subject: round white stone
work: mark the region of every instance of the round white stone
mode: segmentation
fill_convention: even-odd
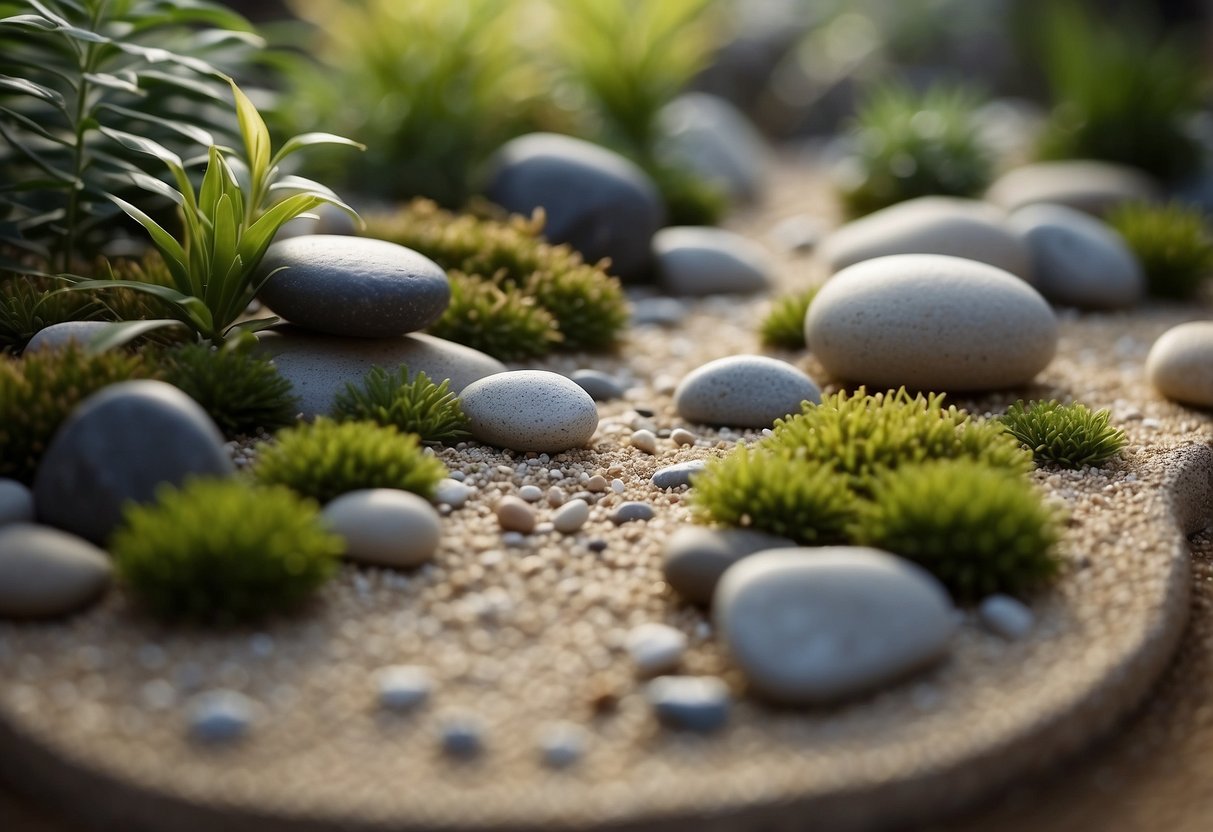
[[[451,477],[442,479],[435,488],[434,497],[435,503],[448,505],[452,508],[459,508],[463,506],[475,489]]]
[[[332,530],[346,541],[346,557],[369,564],[393,567],[413,567],[430,560],[436,551],[441,538],[442,529],[440,516],[428,501],[410,492],[392,489],[366,489],[345,494],[326,504],[322,516]]]
[[[588,520],[590,512],[588,503],[583,499],[577,498],[562,504],[552,517],[552,522],[555,530],[563,534],[571,534],[580,530]]]
[[[771,281],[772,268],[769,256],[758,244],[734,232],[716,228],[686,226],[664,228],[655,235],[653,244],[661,287],[670,295],[701,296],[713,294],[745,294],[765,290]]]
[[[519,451],[556,453],[587,445],[598,426],[598,413],[593,398],[574,382],[556,373],[536,370],[522,370],[495,374],[470,384],[461,395],[462,407],[468,418],[473,437],[484,443]]]
[[[374,674],[380,708],[396,711],[405,711],[414,709],[426,702],[429,698],[434,686],[433,678],[427,669],[419,666],[399,665],[381,668]]]
[[[655,675],[671,671],[677,667],[686,651],[688,639],[683,632],[667,625],[658,623],[646,623],[633,628],[626,636],[625,646],[639,674],[647,676]]]
[[[62,616],[78,610],[99,598],[109,586],[112,571],[110,560],[102,550],[80,538],[52,528],[21,522],[0,526],[0,618],[33,618]]]
[[[1164,333],[1152,346],[1146,361],[1146,375],[1151,384],[1165,397],[1189,405],[1200,407],[1213,407],[1213,321],[1196,321],[1178,325]]]
[[[768,357],[755,355],[737,355],[714,360],[695,369],[684,378],[674,392],[674,404],[681,418],[695,423],[743,428],[757,428],[770,427],[776,419],[800,412],[804,402],[820,403],[820,390],[810,377],[791,364]]]

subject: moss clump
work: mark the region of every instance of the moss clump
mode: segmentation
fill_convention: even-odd
[[[155,373],[139,356],[120,351],[92,354],[73,344],[63,348],[42,351],[16,359],[0,357],[0,477],[12,478],[27,483],[32,482],[38,463],[58,428],[82,400],[103,388],[115,383],[132,379],[153,377]]]
[[[1098,466],[1119,454],[1127,442],[1123,432],[1109,424],[1110,414],[1108,410],[1092,411],[1081,403],[1063,404],[1051,399],[1047,402],[1037,401],[1025,405],[1023,401],[1016,402],[1000,420],[1008,432],[1030,450],[1038,463],[1049,463],[1068,468],[1079,468],[1085,465]]]
[[[317,505],[280,486],[257,486],[242,480],[198,480],[177,489],[163,486],[153,504],[128,507],[122,524],[109,542],[118,575],[145,608],[162,618],[232,624],[298,605],[333,575],[344,544],[340,538],[323,528]]]
[[[1200,211],[1177,203],[1161,206],[1144,203],[1131,203],[1119,207],[1109,214],[1108,221],[1123,238],[1140,262],[1146,276],[1149,293],[1157,297],[1182,300],[1190,298],[1213,272],[1213,237]]]
[[[844,541],[855,513],[856,499],[844,480],[830,467],[819,462],[760,449],[749,449],[743,446],[727,457],[710,462],[695,479],[691,497],[692,510],[699,519],[733,526],[746,527],[788,537],[804,545],[822,545]]]
[[[216,349],[206,344],[192,343],[169,350],[162,355],[161,363],[164,380],[176,386],[200,404],[227,437],[253,433],[259,428],[271,431],[293,424],[298,410],[298,402],[290,382],[281,376],[271,362],[244,349],[224,348]]]
[[[402,365],[393,374],[379,367],[372,368],[359,387],[349,382],[337,397],[333,409],[333,415],[339,421],[372,421],[382,425],[393,426],[402,432],[417,434],[423,442],[443,442],[457,440],[467,436],[468,421],[462,410],[459,400],[451,390],[449,379],[436,385],[421,371],[410,381],[408,368]]]
[[[902,467],[879,478],[872,500],[861,505],[852,531],[855,542],[892,552],[921,564],[961,598],[974,599],[996,592],[1018,593],[1032,588],[1056,574],[1061,564],[1055,551],[1061,530],[1056,513],[1046,507],[1038,490],[1021,476],[970,460],[946,460]]]
[[[762,342],[765,346],[793,350],[798,350],[806,348],[805,335],[805,318],[812,302],[818,291],[817,286],[776,299],[760,326],[760,335]]]
[[[451,300],[441,318],[427,330],[435,336],[463,344],[503,360],[523,360],[544,356],[561,338],[552,314],[536,303],[535,299],[514,286],[500,287],[489,281],[483,281],[454,270],[449,273]]]
[[[280,431],[274,443],[261,443],[257,450],[258,460],[252,471],[258,481],[266,485],[282,484],[323,504],[350,491],[373,488],[387,488],[411,491],[427,498],[431,497],[437,484],[446,474],[445,465],[421,448],[417,436],[399,433],[396,428],[365,421],[338,422],[322,418],[313,423]]]

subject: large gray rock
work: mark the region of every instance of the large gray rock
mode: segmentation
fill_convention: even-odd
[[[714,294],[749,294],[767,289],[771,281],[772,263],[762,247],[745,237],[727,230],[707,227],[684,226],[665,228],[657,233],[653,241],[659,279],[662,288],[672,295],[699,296]]]
[[[219,430],[200,406],[177,388],[159,381],[140,380],[113,384],[83,401],[55,435],[36,473],[34,485],[35,505],[39,520],[103,545],[120,521],[126,502],[149,503],[161,484],[179,485],[192,476],[229,476],[235,471]]]
[[[546,212],[545,237],[555,243],[568,243],[591,262],[611,258],[611,272],[627,280],[643,277],[649,268],[651,239],[664,222],[665,212],[661,196],[652,181],[639,167],[614,152],[582,140],[557,134],[537,133],[516,138],[500,148],[491,161],[485,193],[488,198],[511,212],[528,215],[541,206]]]
[[[258,297],[277,314],[299,326],[326,334],[373,338],[397,336],[425,328],[440,317],[450,301],[450,287],[444,270],[432,261],[411,249],[383,240],[336,235],[307,235],[282,240],[271,245],[258,269],[259,276],[271,274]]]
[[[84,540],[52,528],[25,523],[17,523],[0,528],[0,617],[17,618],[57,617],[73,612],[91,603],[103,594],[110,581],[111,567],[106,553]]]
[[[828,704],[876,689],[938,661],[946,654],[958,623],[955,611],[944,587],[920,566],[881,551],[866,548],[826,547],[770,550],[742,560],[725,572],[714,594],[713,613],[717,628],[752,689],[766,698],[795,705]]]
[[[697,368],[685,376],[674,392],[674,405],[680,417],[693,423],[744,428],[769,428],[776,419],[800,412],[804,401],[820,402],[820,390],[810,377],[793,365],[770,357],[754,355],[734,355],[711,361]]]
[[[437,383],[448,378],[456,394],[473,381],[506,370],[505,365],[490,356],[462,345],[421,333],[386,339],[356,339],[310,333],[297,327],[279,326],[258,334],[260,352],[272,359],[280,374],[292,384],[305,419],[330,413],[335,398],[349,382],[356,384],[376,365],[393,371],[405,364],[412,375],[422,371]]]
[[[461,401],[473,437],[484,443],[523,452],[555,453],[584,446],[592,437],[598,425],[597,407],[589,394],[570,379],[555,373],[537,370],[523,370],[497,374],[475,382],[463,390]]]
[[[1161,196],[1159,186],[1144,173],[1136,169],[1107,162],[1087,160],[1068,160],[1028,164],[1007,172],[992,184],[986,194],[986,199],[1010,212],[1027,205],[1043,203],[1061,204],[1099,217],[1123,202],[1156,200]]]
[[[670,162],[690,171],[697,177],[722,187],[734,201],[751,201],[758,199],[766,189],[772,153],[766,141],[745,115],[727,100],[709,93],[691,92],[677,97],[661,110],[658,117],[658,152]]]

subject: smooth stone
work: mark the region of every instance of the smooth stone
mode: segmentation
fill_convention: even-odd
[[[616,525],[622,525],[629,522],[641,522],[651,520],[655,515],[653,508],[647,503],[635,501],[621,503],[611,514],[611,521]]]
[[[728,568],[743,558],[764,550],[793,547],[795,543],[789,539],[749,529],[729,528],[714,529],[697,526],[683,526],[668,539],[663,550],[662,568],[666,582],[684,599],[691,603],[706,606],[710,603],[720,578]]]
[[[1146,292],[1146,279],[1140,264],[1121,236],[1100,220],[1080,211],[1060,205],[1038,204],[1019,209],[1008,220],[1009,227],[1023,238],[1031,252],[1033,284],[1045,297],[1054,303],[1088,309],[1114,309],[1131,307],[1142,300]]]
[[[864,383],[877,390],[901,387],[933,391],[982,391],[1012,388],[1029,382],[1052,361],[1058,342],[1058,322],[1048,302],[1028,284],[1005,271],[975,261],[937,255],[899,255],[864,262],[844,270],[827,282],[816,296],[806,316],[805,335],[816,357],[834,379]]]
[[[570,722],[557,722],[547,724],[541,727],[536,738],[542,762],[546,767],[556,769],[566,768],[576,763],[584,756],[589,740],[589,732],[581,726]]]
[[[661,157],[702,179],[723,188],[733,201],[755,201],[765,192],[771,164],[772,151],[765,139],[745,114],[726,99],[709,93],[691,92],[679,96],[662,108],[657,117],[658,136],[657,149]]]
[[[374,675],[378,704],[382,709],[399,712],[412,711],[428,701],[434,687],[434,681],[428,669],[424,667],[411,665],[397,665],[380,668]]]
[[[592,263],[608,257],[611,261],[610,272],[628,280],[642,277],[651,265],[650,242],[665,220],[665,210],[659,190],[643,170],[617,153],[581,139],[549,133],[536,133],[515,138],[501,147],[490,161],[485,196],[510,212],[530,216],[536,208],[543,208],[546,216],[544,236],[553,242],[569,244]]]
[[[49,349],[57,349],[73,344],[83,347],[89,345],[94,339],[109,333],[118,325],[114,322],[83,320],[85,321],[68,321],[50,325],[36,332],[24,348],[24,354],[33,354]]]
[[[0,478],[0,528],[15,523],[33,523],[35,516],[33,493],[22,483],[12,479]]]
[[[754,692],[772,700],[797,705],[829,704],[876,689],[934,664],[946,655],[958,622],[948,593],[936,579],[919,566],[879,550],[857,547],[823,547],[768,550],[739,561],[724,573],[713,597],[714,624]]]
[[[448,477],[441,480],[435,488],[434,497],[434,503],[448,505],[454,509],[462,507],[473,493],[475,489],[457,480]]]
[[[112,569],[106,553],[85,540],[58,530],[25,522],[15,522],[0,528],[0,618],[34,618],[63,616],[81,609],[100,597],[109,585]]]
[[[1120,204],[1136,201],[1155,201],[1161,197],[1160,189],[1152,179],[1137,169],[1112,163],[1090,160],[1068,160],[1032,163],[1010,170],[994,182],[987,191],[984,198],[1010,212],[1028,205],[1046,203],[1062,205],[1100,217]]]
[[[1161,335],[1152,346],[1146,360],[1145,367],[1147,378],[1157,391],[1169,399],[1191,406],[1213,408],[1213,321],[1193,321],[1175,326]]]
[[[646,429],[641,429],[633,432],[629,439],[629,444],[639,450],[650,455],[658,453],[657,438],[653,431]]]
[[[507,496],[500,499],[493,510],[502,529],[506,531],[528,534],[535,530],[536,520],[535,512],[527,503],[517,497]]]
[[[272,274],[259,293],[259,299],[280,316],[302,328],[326,334],[370,338],[387,338],[421,330],[441,317],[450,300],[450,287],[444,270],[428,258],[408,248],[383,240],[337,235],[308,235],[282,240],[271,245],[257,270],[260,278]]]
[[[632,299],[631,325],[635,326],[652,325],[670,327],[678,326],[688,315],[688,309],[684,302],[676,298],[662,297]]]
[[[768,428],[779,418],[800,412],[804,402],[820,403],[820,390],[810,377],[789,363],[765,356],[751,355],[735,355],[708,362],[686,375],[674,392],[674,405],[680,417],[688,422],[742,428]]]
[[[742,235],[722,229],[705,227],[681,226],[662,229],[653,239],[659,282],[663,290],[673,295],[688,296],[703,296],[715,294],[750,294],[766,290],[772,281],[772,263],[762,247]]]
[[[280,374],[290,382],[300,400],[301,413],[306,419],[329,414],[336,396],[351,382],[357,384],[375,365],[393,371],[402,365],[407,366],[411,377],[421,371],[437,383],[449,378],[452,390],[458,394],[469,384],[487,376],[505,371],[505,365],[488,355],[463,345],[421,333],[386,339],[357,339],[310,333],[297,327],[279,326],[258,334],[258,350],[272,359]]]
[[[484,750],[486,727],[482,718],[475,714],[463,711],[448,711],[439,717],[439,738],[443,752],[449,756],[465,759],[477,756]]]
[[[223,436],[203,409],[177,388],[160,381],[140,380],[114,384],[85,399],[59,429],[49,446],[36,473],[33,489],[38,520],[103,545],[121,521],[126,502],[151,503],[162,485],[180,486],[190,477],[223,477],[235,474],[235,467],[225,447]]]
[[[417,495],[403,490],[380,488],[353,491],[336,498],[323,507],[322,518],[332,531],[344,539],[346,546],[345,554],[349,559],[371,565],[393,567],[414,567],[431,560],[438,548],[442,534],[441,518],[430,502]]]
[[[946,255],[974,260],[992,265],[1025,279],[1031,278],[1031,256],[1024,242],[1005,227],[1006,215],[999,209],[983,202],[952,197],[928,196],[902,202],[846,224],[823,239],[816,251],[832,271],[838,271],[860,262],[889,255],[918,254]]]
[[[987,597],[980,602],[977,612],[982,623],[993,632],[1007,639],[1016,640],[1026,637],[1034,627],[1035,617],[1031,609],[1017,599],[1006,595],[996,594]]]
[[[664,467],[655,471],[651,478],[653,485],[662,489],[669,489],[691,484],[693,477],[702,471],[706,464],[704,460],[693,460]]]
[[[584,390],[596,401],[609,401],[621,398],[624,394],[624,388],[613,376],[601,371],[590,369],[579,369],[571,374],[570,379]]]
[[[583,499],[574,499],[563,504],[554,514],[552,520],[554,529],[563,534],[571,534],[580,530],[589,519],[589,504]]]
[[[678,666],[687,649],[688,639],[684,633],[668,625],[657,623],[644,623],[629,631],[625,639],[625,647],[638,673],[647,677],[672,671]]]
[[[538,370],[521,370],[499,373],[470,384],[461,394],[462,407],[468,419],[471,435],[480,442],[521,452],[556,453],[585,446],[593,436],[598,424],[598,412],[593,399],[580,386],[560,374]]]
[[[816,248],[825,235],[825,225],[820,218],[804,214],[797,214],[786,218],[776,223],[769,233],[769,237],[780,250],[795,254],[805,254]]]
[[[697,436],[692,432],[682,428],[676,428],[670,433],[670,438],[677,446],[693,446],[697,440]]]
[[[248,732],[256,718],[257,704],[239,691],[220,689],[205,691],[193,698],[188,707],[188,728],[190,736],[196,741],[204,743],[226,743],[242,739]]]
[[[731,704],[728,688],[723,681],[715,677],[663,676],[652,680],[646,685],[645,694],[659,722],[670,728],[706,733],[718,730],[727,723]]]
[[[518,491],[518,496],[526,502],[531,503],[537,502],[543,498],[544,494],[543,490],[537,486],[528,484],[520,487]]]

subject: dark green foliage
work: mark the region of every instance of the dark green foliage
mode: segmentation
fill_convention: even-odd
[[[1018,593],[1033,588],[1056,574],[1061,564],[1055,551],[1061,533],[1057,513],[1046,507],[1038,490],[1020,475],[973,461],[957,459],[904,466],[880,476],[871,501],[861,505],[852,531],[855,542],[889,551],[915,561],[935,575],[960,598],[973,600],[995,592]]]
[[[145,608],[160,618],[230,625],[292,608],[308,598],[335,573],[344,542],[323,526],[317,505],[282,486],[257,486],[242,479],[216,480],[195,479],[178,489],[162,487],[151,505],[131,505],[109,544],[119,578]]]
[[[500,287],[489,281],[479,280],[457,271],[448,274],[451,286],[451,299],[443,316],[427,330],[433,335],[472,347],[502,360],[520,360],[544,356],[561,338],[552,315],[516,286]]]
[[[448,442],[466,437],[468,421],[461,408],[459,400],[451,390],[449,378],[436,385],[422,371],[410,381],[408,368],[400,365],[394,374],[380,367],[373,367],[359,387],[350,382],[337,397],[333,409],[334,418],[340,421],[372,421],[382,425],[390,425],[405,433],[417,434],[423,442]]]
[[[31,275],[0,271],[0,350],[11,353],[19,352],[38,331],[50,325],[71,321],[102,319],[106,308],[97,300],[77,293],[50,294],[55,290],[67,284],[48,276]]]
[[[253,470],[256,479],[263,484],[282,484],[323,504],[350,491],[374,488],[387,488],[411,491],[427,498],[431,497],[437,484],[447,473],[444,465],[420,447],[418,436],[400,433],[396,428],[369,422],[337,422],[321,417],[313,423],[282,430],[273,443],[261,443],[257,449],[258,460]]]
[[[154,373],[139,356],[117,351],[92,354],[74,345],[48,350],[14,359],[0,356],[0,477],[12,478],[27,483],[32,482],[38,463],[58,428],[80,402],[95,392],[111,384],[132,379],[153,377]]]
[[[806,347],[805,336],[805,318],[812,301],[818,291],[817,286],[776,299],[760,326],[760,334],[762,342],[766,346],[792,350],[801,350]]]
[[[1032,402],[1025,406],[1023,401],[1016,402],[1000,420],[1008,432],[1031,450],[1038,463],[1054,464],[1067,468],[1080,468],[1085,465],[1098,466],[1119,454],[1127,442],[1123,432],[1109,424],[1110,414],[1108,410],[1092,411],[1081,403],[1063,404],[1053,400]]]
[[[874,90],[863,103],[851,128],[854,144],[853,169],[839,186],[846,211],[853,216],[862,215],[913,198],[930,195],[977,196],[990,182],[993,170],[991,153],[980,138],[975,113],[981,99],[962,87],[937,85],[921,93],[899,84],[887,84]]]
[[[1147,203],[1130,203],[1113,210],[1106,219],[1124,239],[1139,260],[1146,276],[1149,293],[1157,297],[1182,300],[1190,298],[1213,272],[1213,237],[1201,211],[1176,202],[1168,205],[1154,205]]]
[[[666,224],[673,226],[697,226],[716,225],[725,217],[729,208],[729,196],[723,187],[675,164],[641,159],[643,165],[661,193],[666,209]]]
[[[204,408],[227,438],[254,433],[259,429],[273,431],[294,423],[298,409],[298,401],[288,380],[282,377],[270,361],[245,349],[217,348],[201,343],[192,343],[177,347],[164,353],[161,359],[163,379],[179,388]]]

